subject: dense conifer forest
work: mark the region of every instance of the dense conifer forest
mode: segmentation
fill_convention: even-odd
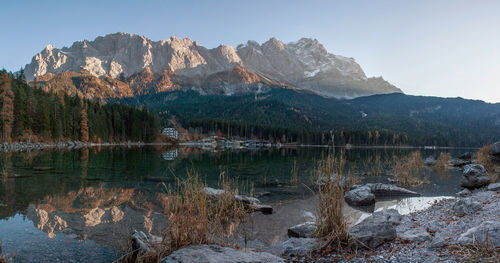
[[[69,96],[64,92],[44,91],[32,83],[33,87],[28,85],[20,73],[18,77],[3,70],[0,74],[0,142],[21,141],[45,141],[76,140],[86,142],[110,142],[137,141],[149,142],[155,139],[160,130],[160,124],[159,119],[147,109],[143,107],[135,108],[120,104],[105,104],[98,101],[91,101],[75,96]]]

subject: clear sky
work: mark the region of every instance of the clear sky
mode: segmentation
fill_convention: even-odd
[[[153,40],[167,39],[171,36],[188,37],[209,48],[223,44],[235,46],[248,40],[255,40],[261,43],[273,36],[285,42],[295,41],[302,37],[316,38],[332,53],[355,58],[369,76],[382,76],[408,94],[479,99],[491,102],[500,102],[500,1],[473,0],[387,1],[318,1],[274,0],[230,1],[165,1],[93,0],[77,1],[31,0],[0,1],[0,21],[3,33],[0,43],[0,68],[15,71],[31,61],[32,56],[49,44],[59,48],[71,45],[73,41],[86,39],[91,40],[98,36],[116,32],[126,32],[144,35]]]

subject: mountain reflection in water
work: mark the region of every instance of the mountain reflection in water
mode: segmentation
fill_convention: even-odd
[[[126,243],[133,230],[140,230],[153,235],[160,235],[167,225],[165,204],[168,199],[167,193],[169,188],[186,175],[188,169],[195,169],[208,185],[216,187],[221,171],[236,180],[242,193],[254,192],[262,202],[272,204],[275,208],[275,214],[269,216],[258,214],[254,215],[255,237],[264,245],[271,244],[286,235],[286,228],[294,224],[309,221],[313,218],[315,210],[309,201],[315,198],[311,191],[314,180],[312,173],[316,163],[330,153],[338,154],[339,149],[325,148],[289,148],[258,150],[231,150],[206,152],[196,148],[114,147],[116,148],[87,148],[68,151],[53,151],[9,152],[0,154],[0,234],[4,253],[19,253],[19,258],[26,262],[56,259],[64,261],[70,258],[87,258],[97,262],[114,260]],[[395,159],[409,154],[414,150],[402,149],[353,149],[345,151],[346,167],[360,183],[377,182],[386,182],[391,165]],[[454,194],[459,188],[460,170],[451,170],[444,173],[423,169],[429,183],[413,189],[428,197]],[[355,222],[364,216],[367,212],[347,207],[346,216]],[[394,206],[396,201],[378,201],[374,208]],[[422,157],[439,155],[439,151],[422,151]],[[298,180],[292,178],[292,169],[296,165]],[[460,152],[451,152],[454,156]],[[29,243],[29,249],[24,248]]]

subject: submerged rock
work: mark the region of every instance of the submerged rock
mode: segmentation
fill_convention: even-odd
[[[473,155],[471,152],[466,152],[464,153],[458,157],[459,159],[467,161],[470,161]]]
[[[451,159],[448,161],[448,165],[455,167],[462,167],[462,166],[470,164],[471,162],[470,160],[466,160],[455,158],[457,159]]]
[[[373,213],[373,214],[364,220],[360,223],[352,227],[349,231],[350,236],[354,238],[355,241],[361,243],[360,246],[367,246],[371,248],[375,248],[381,245],[386,242],[394,240],[397,236],[396,226],[401,222],[402,218],[398,211],[394,209],[390,209]]]
[[[484,186],[488,184],[490,180],[490,176],[488,174],[486,170],[482,165],[476,164],[465,165],[463,172],[461,181],[461,185],[462,187],[473,188],[478,188]]]
[[[496,221],[486,221],[475,227],[469,229],[458,238],[458,243],[463,245],[476,243],[485,244],[489,246],[500,247],[500,222]]]
[[[375,195],[371,192],[371,188],[367,186],[361,186],[363,187],[358,187],[349,191],[345,194],[344,198],[347,203],[352,206],[366,206],[373,205],[375,202]]]
[[[251,208],[255,211],[259,211],[263,213],[264,214],[272,214],[273,208],[269,205],[261,204],[260,200],[254,197],[251,197],[243,195],[235,195],[234,198],[238,201],[242,203],[247,207]],[[224,190],[220,189],[217,189],[209,187],[205,187],[204,186],[203,191],[209,198],[213,200],[217,200],[223,193],[224,195]]]
[[[430,166],[431,166],[437,163],[437,161],[434,156],[429,156],[431,157],[427,157],[424,161],[424,164]]]
[[[284,263],[285,260],[277,256],[264,252],[258,252],[238,250],[228,247],[223,247],[216,245],[199,245],[193,246],[185,247],[173,252],[173,253],[166,257],[162,258],[161,263],[180,263],[193,262],[222,263],[238,262],[245,263],[267,262],[272,263]]]
[[[293,226],[288,229],[288,237],[305,238],[311,238],[316,230],[316,224],[313,222],[306,222],[301,224]]]

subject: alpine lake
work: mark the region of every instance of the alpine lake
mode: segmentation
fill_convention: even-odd
[[[274,209],[272,216],[255,212],[251,245],[266,247],[286,237],[286,228],[314,217],[314,169],[317,163],[329,154],[343,155],[346,161],[345,168],[357,183],[383,182],[388,183],[394,161],[419,150],[422,157],[437,156],[444,151],[455,157],[468,150],[462,149],[450,149],[370,148],[292,147],[257,149],[226,149],[172,148],[165,146],[145,146],[141,147],[96,147],[67,150],[44,150],[0,153],[0,236],[2,253],[17,262],[112,262],[122,254],[132,232],[137,229],[159,237],[167,226],[166,213],[159,196],[165,194],[190,172],[197,173],[207,185],[217,188],[221,173],[236,182],[241,193],[247,194],[252,193],[264,203],[272,205]],[[460,190],[461,169],[437,170],[425,166],[422,176],[424,183],[410,189],[420,193],[421,197],[392,200],[378,200],[372,211],[354,209],[346,205],[346,215],[353,222],[360,220],[374,210],[395,207],[401,211],[409,212],[424,208],[437,199],[453,195]]]

